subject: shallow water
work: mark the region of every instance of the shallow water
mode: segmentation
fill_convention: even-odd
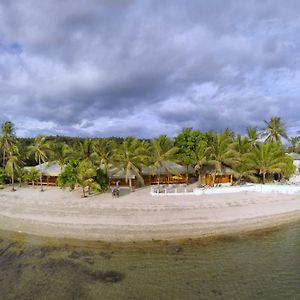
[[[0,299],[167,299],[300,299],[300,223],[280,228],[248,235],[220,237],[216,239],[175,242],[154,241],[150,243],[112,244],[103,244],[98,242],[68,241],[42,238],[5,232],[0,232]]]

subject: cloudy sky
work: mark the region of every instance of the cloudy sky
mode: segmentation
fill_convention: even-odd
[[[247,126],[263,126],[263,121],[274,115],[282,116],[291,135],[300,127],[300,1],[236,0],[151,0],[136,1],[126,0],[0,0],[0,121],[11,120],[17,125],[18,135],[55,134],[91,136],[127,136],[152,137],[163,133],[171,136],[178,133],[183,127],[191,127],[195,129],[219,131],[227,127],[242,133]]]

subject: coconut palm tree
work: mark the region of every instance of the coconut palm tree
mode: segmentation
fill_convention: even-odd
[[[16,143],[15,127],[13,123],[9,121],[3,123],[1,129],[2,129],[0,141],[0,147],[2,148],[3,156],[2,160],[3,166],[4,168],[6,165],[6,161],[8,153],[8,152]]]
[[[55,159],[58,163],[62,171],[64,166],[68,163],[72,156],[72,151],[70,147],[66,144],[65,143],[61,143],[56,146],[54,146],[54,157]]]
[[[97,159],[96,147],[95,140],[88,138],[90,139],[85,139],[84,141],[80,143],[79,147],[78,156],[79,160],[88,160],[93,163],[95,163]]]
[[[286,128],[280,117],[274,116],[275,117],[271,117],[270,121],[264,121],[266,125],[265,130],[264,128],[263,136],[266,137],[265,141],[268,142],[277,142],[277,141],[281,142],[281,138],[288,140],[288,136],[286,132]]]
[[[35,138],[33,145],[32,145],[28,147],[28,152],[29,156],[33,155],[35,159],[36,162],[40,165],[46,162],[50,151],[50,147],[48,142],[46,141],[46,137],[44,136],[39,136]],[[40,181],[41,191],[43,191],[42,173],[40,173]]]
[[[135,175],[140,182],[144,185],[144,181],[141,175],[141,168],[145,161],[146,157],[145,150],[140,141],[134,138],[129,137],[125,138],[122,144],[116,151],[114,155],[114,162],[116,166],[119,171],[125,171],[125,177],[126,183],[129,183],[130,190],[133,191],[132,176]]]
[[[117,148],[117,144],[114,140],[106,139],[101,139],[96,142],[94,146],[94,149],[97,155],[97,159],[98,163],[104,167],[104,172],[106,176],[108,176],[108,172],[109,166],[113,163],[114,153],[115,152]]]
[[[93,165],[91,161],[87,160],[83,160],[85,161],[80,162],[78,167],[76,176],[77,182],[82,188],[82,193],[83,191],[82,197],[87,197],[86,194],[86,189],[88,186],[88,193],[91,194],[91,189],[94,188],[99,188],[99,184],[95,183],[94,177],[96,177],[96,170]]]
[[[168,172],[173,173],[177,173],[177,171],[173,169],[169,162],[175,162],[177,159],[178,148],[174,146],[172,142],[164,135],[162,135],[157,139],[155,139],[151,140],[150,150],[148,160],[149,160],[149,164],[155,168],[156,168],[157,172],[158,182],[158,188],[160,184],[160,177],[162,169],[163,168],[165,168]]]
[[[235,153],[232,149],[232,137],[225,131],[215,136],[211,143],[211,146],[208,151],[210,152],[210,158],[208,163],[214,166],[214,170],[215,170],[212,176],[213,178],[213,186],[215,182],[215,178],[217,174],[222,172],[222,165],[231,166],[238,160],[238,158],[235,154]]]
[[[289,140],[289,145],[290,143],[289,150],[291,152],[297,152],[299,149],[300,140],[300,136],[294,136],[296,137],[291,137]]]
[[[245,165],[247,165],[248,170],[252,171],[252,173],[256,173],[262,176],[263,185],[266,181],[266,175],[274,173],[280,173],[286,164],[286,159],[284,151],[280,143],[278,142],[267,142],[265,143],[259,143],[257,147],[252,150],[245,158]]]
[[[35,182],[40,179],[40,175],[41,176],[39,171],[34,168],[29,169],[31,170],[25,171],[25,172],[23,176],[24,180],[27,182],[31,182],[31,183],[33,187],[35,186]]]
[[[15,187],[14,182],[15,184],[15,179],[21,168],[21,162],[19,158],[18,148],[15,146],[10,149],[9,148],[5,170],[7,174],[11,179],[12,189],[12,191],[15,191]]]
[[[208,149],[207,144],[205,141],[201,141],[196,147],[197,148],[193,151],[192,152],[191,158],[192,164],[194,167],[195,172],[198,174],[198,181],[200,184],[201,176],[201,171],[204,165],[208,163],[209,151],[208,152],[209,148]]]
[[[258,142],[260,137],[260,133],[258,132],[258,128],[256,127],[248,127],[247,130],[247,136],[250,148],[251,149],[252,149],[256,146]]]

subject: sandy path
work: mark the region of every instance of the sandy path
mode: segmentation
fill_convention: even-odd
[[[113,241],[129,241],[159,239],[175,239],[188,238],[252,230],[276,225],[300,218],[300,195],[261,194],[249,192],[234,194],[195,196],[151,196],[148,188],[141,189],[133,193],[122,190],[120,198],[112,198],[110,193],[95,196],[85,199],[80,198],[80,190],[72,192],[53,187],[48,187],[45,192],[40,192],[38,188],[24,187],[15,192],[10,192],[9,188],[0,191],[0,229],[24,232],[37,235]]]

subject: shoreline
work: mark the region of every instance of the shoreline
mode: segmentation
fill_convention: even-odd
[[[212,239],[220,236],[241,235],[270,229],[300,221],[300,200],[298,195],[260,195],[256,193],[224,194],[204,196],[189,196],[188,199],[181,196],[169,197],[152,197],[146,188],[133,193],[122,192],[120,198],[112,198],[109,193],[83,199],[78,197],[80,191],[70,192],[54,188],[50,188],[42,194],[35,189],[26,187],[13,194],[6,189],[0,191],[0,230],[49,238],[89,241],[97,241],[105,243],[126,243],[162,241],[174,242],[192,239]]]

